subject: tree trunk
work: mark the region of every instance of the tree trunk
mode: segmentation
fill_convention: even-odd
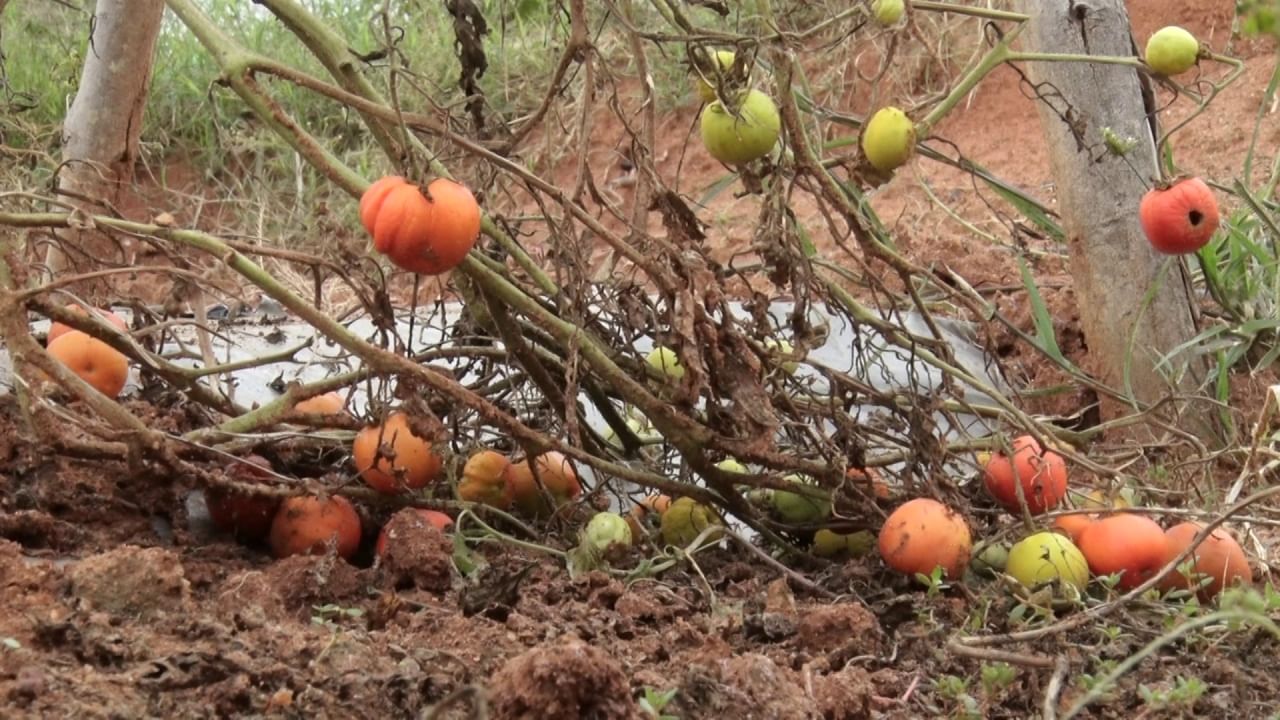
[[[67,199],[88,212],[110,212],[132,181],[154,53],[164,9],[164,0],[98,0],[79,87],[63,126],[63,168],[59,178],[60,189],[72,194]],[[131,262],[125,250],[93,230],[72,230],[60,235],[63,246],[51,245],[45,260],[54,276],[71,268],[88,269],[88,261],[122,263]],[[78,289],[91,295],[102,295],[103,287]]]
[[[1030,62],[1026,70],[1042,96],[1037,105],[1048,144],[1060,212],[1067,235],[1071,269],[1090,358],[1102,380],[1138,403],[1153,404],[1173,393],[1195,392],[1209,370],[1205,358],[1180,355],[1160,369],[1156,367],[1169,351],[1197,335],[1194,307],[1185,265],[1154,252],[1142,233],[1137,212],[1142,197],[1158,174],[1155,134],[1139,71],[1131,67],[1078,62]],[[1121,56],[1137,54],[1123,0],[1022,0],[1022,11],[1032,18],[1021,39],[1026,51]],[[1192,407],[1184,426],[1205,441],[1215,440],[1218,431],[1211,412]],[[1137,139],[1137,145],[1123,158],[1107,152],[1103,132],[1106,127],[1122,138]],[[1103,416],[1109,419],[1133,410],[1123,404],[1103,401]]]

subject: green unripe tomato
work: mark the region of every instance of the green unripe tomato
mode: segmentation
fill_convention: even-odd
[[[1039,532],[1016,543],[1009,552],[1005,572],[1029,588],[1055,580],[1082,590],[1089,581],[1089,566],[1083,554],[1071,540],[1064,536],[1051,532]]]
[[[704,108],[700,122],[701,136],[709,154],[727,165],[746,164],[767,154],[773,149],[780,135],[781,123],[777,107],[769,96],[758,90],[752,89],[739,96],[738,115],[733,114],[721,101],[712,102]]]
[[[727,458],[716,464],[717,468],[725,472],[730,472],[742,474],[747,474],[748,472],[747,468],[740,462],[733,458]]]
[[[653,368],[664,374],[668,379],[679,380],[684,377],[685,371],[675,351],[667,346],[657,346],[646,356],[646,362]]]
[[[905,7],[903,0],[875,0],[872,4],[872,11],[875,17],[880,24],[886,26],[894,25],[904,15]]]
[[[587,542],[597,550],[603,551],[615,545],[630,545],[632,541],[631,527],[621,515],[613,512],[598,512],[588,523],[585,532]]]
[[[625,422],[626,427],[642,442],[646,443],[658,441],[662,437],[645,418],[629,417]],[[613,428],[609,426],[604,435],[605,441],[616,448],[622,448],[622,442]]]
[[[765,347],[777,356],[787,357],[793,354],[795,350],[791,343],[786,340],[776,340],[772,338],[767,338],[764,343]],[[799,366],[798,362],[791,360],[784,360],[781,364],[781,368],[789,375],[794,375],[797,371]]]
[[[1146,46],[1145,61],[1156,73],[1168,77],[1180,74],[1192,68],[1196,63],[1199,51],[1199,44],[1193,34],[1179,26],[1165,26],[1150,37]]]
[[[660,525],[661,534],[666,544],[682,547],[688,546],[708,527],[719,524],[718,520],[709,508],[687,497],[676,498],[662,515]]]
[[[695,74],[696,87],[701,100],[705,103],[710,103],[717,100],[715,85],[706,81],[715,79],[715,70],[704,70],[702,76]],[[736,56],[734,52],[726,50],[718,50],[713,55],[721,73],[729,72],[735,62]]]
[[[859,557],[868,553],[875,546],[875,536],[871,532],[863,530],[847,534],[838,533],[826,528],[817,531],[814,535],[812,547],[812,552],[819,557]]]
[[[814,535],[812,547],[812,552],[819,557],[834,557],[847,552],[847,539],[845,535],[824,528],[817,531]]]
[[[976,571],[991,574],[1006,571],[1010,550],[1005,544],[988,544],[977,548],[970,566]]]
[[[872,166],[883,172],[889,172],[906,163],[913,153],[916,139],[915,126],[902,110],[896,107],[889,106],[879,109],[864,126],[861,137],[861,146],[866,157]]]
[[[772,505],[780,519],[791,524],[812,524],[826,519],[831,513],[831,502],[828,493],[824,490],[819,491],[821,497],[776,489],[771,494]],[[810,478],[798,475],[791,475],[786,478],[790,483],[812,485]]]

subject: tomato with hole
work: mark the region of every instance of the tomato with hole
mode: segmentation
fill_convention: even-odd
[[[661,516],[660,525],[661,537],[666,544],[684,548],[691,544],[707,529],[721,524],[719,519],[711,508],[688,497],[675,498]],[[708,533],[706,540],[710,540],[720,533]]]
[[[1071,540],[1053,532],[1039,532],[1025,538],[1017,543],[1010,549],[1006,562],[1005,572],[1016,579],[1025,587],[1034,588],[1045,583],[1058,582],[1083,590],[1089,580],[1089,568],[1084,555]]]
[[[1218,204],[1211,190],[1205,182],[1198,177],[1180,180],[1167,187],[1157,187],[1150,190],[1142,198],[1139,209],[1140,223],[1146,237],[1154,249],[1163,254],[1184,254],[1196,252],[1208,243],[1219,226],[1220,219]]]
[[[632,527],[622,515],[613,512],[603,511],[595,514],[588,523],[584,532],[585,542],[599,552],[605,552],[616,546],[627,546],[633,543]]]

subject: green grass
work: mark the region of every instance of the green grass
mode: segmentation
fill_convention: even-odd
[[[197,154],[212,172],[220,172],[228,144],[235,151],[243,142],[243,104],[227,90],[214,86],[217,68],[192,34],[172,15],[167,13],[156,52],[154,73],[142,140],[152,152]],[[25,127],[46,127],[59,125],[75,92],[88,38],[90,14],[52,2],[17,3],[6,9],[3,42],[9,91],[26,110],[19,115]],[[567,19],[545,0],[479,0],[478,4],[491,26],[484,40],[489,67],[480,81],[492,114],[515,118],[537,106],[568,35]],[[461,102],[452,21],[441,3],[393,2],[393,25],[404,30],[399,46],[406,69],[436,105],[452,107]],[[321,78],[328,78],[322,67],[288,31],[261,7],[233,0],[216,0],[201,4],[218,25],[248,47]],[[364,152],[368,141],[359,122],[330,101],[286,83],[272,82],[274,97],[312,131],[341,152]],[[381,47],[381,0],[306,0],[302,3],[349,41],[356,53],[367,53]],[[676,90],[662,99],[668,102],[685,93],[683,59],[651,54],[650,59],[658,86]],[[607,60],[625,73],[629,64],[624,38],[607,33],[594,39]],[[406,108],[428,111],[428,101],[402,87]],[[378,85],[385,84],[385,71],[369,68]],[[39,138],[49,152],[56,136]],[[22,147],[31,147],[31,136],[25,135]]]

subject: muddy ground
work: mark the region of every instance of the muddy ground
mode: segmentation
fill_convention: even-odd
[[[357,718],[638,718],[644,693],[675,691],[665,711],[678,718],[891,718],[964,717],[965,698],[944,692],[949,675],[965,679],[974,717],[1038,717],[1053,669],[1013,664],[985,690],[981,678],[1000,669],[999,658],[964,658],[946,646],[954,633],[1009,631],[1014,601],[1008,591],[980,579],[932,596],[910,580],[887,573],[875,554],[824,565],[795,564],[816,586],[798,584],[736,545],[726,544],[660,575],[627,578],[606,568],[571,576],[561,559],[497,542],[476,547],[483,568],[465,578],[452,561],[453,543],[436,529],[401,521],[391,550],[375,564],[371,541],[393,510],[361,506],[365,544],[350,564],[331,555],[274,560],[266,551],[189,523],[186,478],[141,477],[119,464],[38,456],[20,432],[7,401],[0,422],[0,716],[46,718],[235,717]],[[1263,658],[1280,654],[1276,641],[1246,632],[1170,647],[1123,679],[1112,700],[1086,712],[1088,717],[1265,717],[1280,696],[1280,684]],[[1160,633],[1179,606],[1149,602],[1117,616],[1115,638],[1095,626],[1026,644],[995,648],[1040,660],[1062,656],[1071,662],[1058,701],[1064,707],[1083,693],[1102,662],[1120,660]],[[1163,710],[1141,700],[1138,687],[1172,688],[1179,677],[1198,677],[1208,688],[1184,710]],[[660,553],[647,544],[612,559],[623,572]],[[154,422],[181,431],[178,413],[157,412]],[[980,501],[972,511],[978,523],[998,515]],[[538,541],[566,549],[565,532]],[[277,456],[277,468],[289,473],[291,459]]]

